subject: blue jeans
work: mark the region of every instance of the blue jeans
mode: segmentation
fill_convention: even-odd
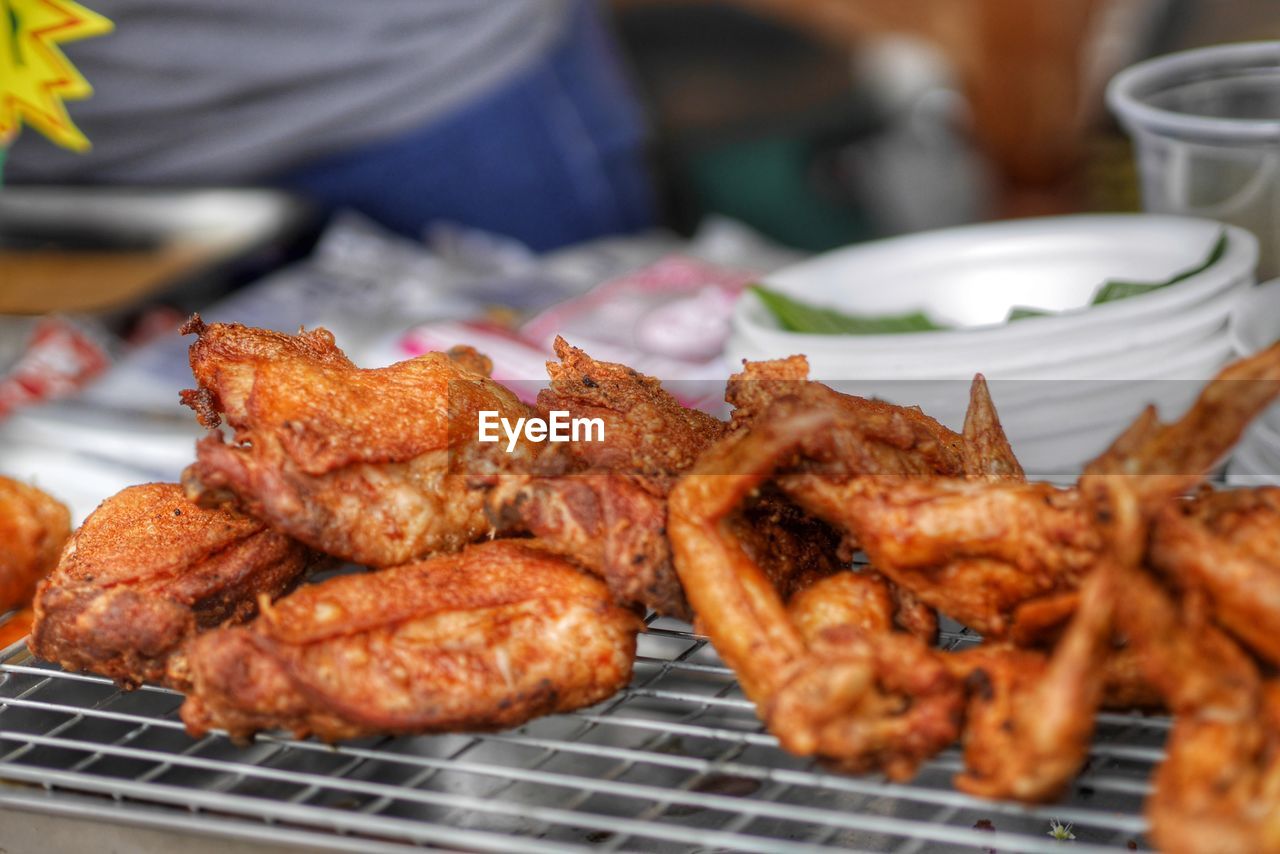
[[[622,72],[614,47],[594,8],[596,0],[575,3],[571,21],[552,51],[535,65],[484,96],[409,133],[316,161],[273,182],[310,198],[327,210],[355,208],[393,230],[417,238],[433,220],[449,221],[514,237],[540,252],[595,237],[636,231],[654,224],[654,199],[644,153],[645,131],[642,114]]]

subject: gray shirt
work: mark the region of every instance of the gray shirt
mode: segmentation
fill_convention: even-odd
[[[88,0],[88,5],[116,22],[115,33],[67,45],[64,50],[96,89],[90,100],[68,103],[71,116],[94,144],[85,156],[58,149],[34,131],[23,132],[7,158],[6,179],[16,183],[93,181],[116,183],[246,183],[321,156],[418,127],[510,77],[546,53],[568,19],[568,0]]]

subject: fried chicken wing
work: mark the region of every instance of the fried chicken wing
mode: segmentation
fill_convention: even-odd
[[[905,621],[891,584],[873,572],[846,571],[826,577],[797,593],[787,604],[788,617],[806,641],[808,655],[777,693],[770,706],[768,724],[793,751],[824,756],[842,770],[854,773],[878,770],[897,780],[911,778],[921,762],[957,740],[965,701],[961,681],[950,672],[929,639],[899,632]]]
[[[878,570],[927,604],[991,638],[1003,637],[1013,629],[1016,610],[1029,600],[1075,588],[1096,561],[1101,544],[1079,493],[1047,484],[881,476],[839,478],[798,474],[781,476],[777,483],[804,508],[850,532]]]
[[[797,435],[815,435],[831,423],[830,410],[795,413],[785,424],[767,418],[749,432],[739,432],[712,447],[672,493],[668,523],[676,562],[700,628],[706,632],[784,748],[800,755],[816,755],[847,770],[881,769],[897,778],[909,777],[920,761],[956,739],[964,700],[959,681],[952,677],[926,643],[904,631],[891,635],[878,631],[896,618],[896,604],[884,580],[837,572],[795,593],[790,610],[770,576],[738,537],[733,517],[740,507],[794,451]],[[905,602],[905,611],[914,612],[914,603]]]
[[[1161,684],[1144,662],[1142,649],[1116,630],[1116,603],[1145,556],[1151,525],[1163,506],[1201,479],[1255,413],[1280,390],[1280,347],[1227,369],[1183,418],[1165,426],[1148,411],[1088,468],[1074,490],[1024,482],[980,379],[975,382],[964,436],[948,435],[917,412],[847,398],[808,382],[789,394],[779,391],[804,371],[798,358],[762,366],[756,387],[740,382],[729,394],[739,399],[740,429],[711,448],[672,493],[669,517],[675,561],[698,620],[784,747],[856,770],[880,769],[902,777],[957,735],[967,714],[966,768],[956,785],[982,796],[1038,801],[1055,798],[1087,756],[1095,712],[1104,700],[1149,700]],[[771,482],[810,513],[836,526],[867,553],[877,571],[919,602],[939,608],[988,634],[1038,642],[1043,650],[994,645],[976,652],[945,656],[888,623],[889,598],[873,581],[833,576],[797,593],[791,609],[733,534],[734,509]],[[1253,380],[1241,397],[1232,397],[1232,380]]]
[[[702,412],[681,406],[656,380],[622,365],[598,361],[557,337],[554,348],[561,361],[546,363],[551,385],[539,393],[538,410],[545,418],[551,411],[565,411],[575,418],[597,418],[604,424],[603,441],[583,441],[555,446],[528,473],[502,475],[481,481],[490,490],[487,505],[490,519],[499,532],[532,534],[545,545],[563,553],[604,578],[620,601],[639,603],[662,614],[688,618],[687,604],[672,564],[666,536],[666,497],[676,476],[690,466],[702,450],[723,435],[727,425]]]
[[[1105,550],[1083,584],[1077,609],[1065,632],[1042,667],[1034,665],[1027,654],[1015,649],[992,649],[998,659],[993,669],[991,661],[966,675],[968,685],[981,673],[976,699],[971,701],[965,738],[966,770],[955,779],[956,788],[979,796],[1035,802],[1055,800],[1083,766],[1094,731],[1094,717],[1103,699],[1106,682],[1105,664],[1112,650],[1113,610],[1118,578],[1110,562],[1131,559],[1130,539],[1146,536],[1137,519],[1128,515],[1113,536],[1118,542]]]
[[[727,425],[704,412],[681,405],[657,380],[624,365],[598,361],[558,336],[553,345],[560,362],[548,361],[549,386],[538,394],[538,410],[544,413],[556,410],[568,411],[575,417],[599,418],[604,424],[604,441],[574,442],[568,450],[587,468],[640,475],[661,480],[668,479],[688,469],[707,446],[725,434]]]
[[[801,661],[772,700],[767,722],[785,748],[800,755],[816,755],[848,774],[881,771],[893,780],[911,779],[920,764],[957,740],[965,711],[962,683],[952,674],[937,651],[918,638],[902,633],[874,634],[845,624],[824,629],[809,645],[809,655]]]
[[[195,736],[217,727],[241,739],[259,730],[281,728],[330,740],[385,733],[418,733],[512,727],[538,715],[566,711],[595,703],[618,691],[630,678],[637,631],[643,626],[635,613],[614,603],[605,585],[562,558],[512,540],[468,546],[464,551],[369,574],[341,576],[303,588],[270,606],[248,626],[222,629],[200,636],[172,666],[191,687],[180,715]]]
[[[467,475],[512,468],[526,470],[540,445],[522,443],[509,455],[502,443],[478,444],[478,412],[487,410],[514,421],[533,412],[487,376],[488,361],[467,348],[449,354],[433,353],[376,370],[355,368],[324,329],[290,335],[233,324],[204,325],[196,315],[183,330],[198,336],[189,353],[198,389],[182,394],[206,427],[214,428],[224,419],[235,433],[230,443],[215,432],[197,443],[197,461],[183,476],[189,494],[206,502],[229,496],[250,513],[318,550],[357,563],[389,567],[435,551],[456,549],[489,531],[481,494],[467,486]]]
[[[246,619],[256,612],[259,597],[273,598],[293,587],[314,559],[307,548],[257,520],[226,509],[204,509],[187,500],[177,484],[154,483],[131,487],[102,503],[70,539],[55,570],[40,586],[34,605],[35,619],[29,644],[33,653],[71,670],[90,670],[110,677],[126,687],[164,679],[168,657],[199,631]]]
[[[1209,597],[1217,622],[1274,666],[1280,666],[1280,489],[1204,491],[1191,501],[1167,504],[1159,515],[1152,540],[1150,558],[1152,565],[1182,588],[1203,591]]]
[[[1166,759],[1155,772],[1153,793],[1146,807],[1152,838],[1161,850],[1181,854],[1253,852],[1268,854],[1280,852],[1280,733],[1280,682],[1273,679],[1261,686],[1259,699],[1248,712],[1236,715],[1186,714],[1177,719],[1166,745]]]
[[[1280,686],[1280,681],[1265,679],[1254,661],[1208,618],[1210,608],[1197,593],[1178,598],[1145,572],[1132,572],[1124,579],[1125,595],[1117,600],[1117,620],[1138,653],[1148,679],[1155,685],[1177,717],[1166,746],[1166,759],[1155,771],[1153,791],[1145,807],[1153,840],[1161,850],[1191,854],[1206,852],[1280,852]]]
[[[39,581],[53,569],[70,531],[70,518],[67,508],[40,490],[21,482],[0,475],[0,614],[29,603]]]

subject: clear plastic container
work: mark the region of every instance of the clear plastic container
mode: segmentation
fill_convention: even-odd
[[[1280,45],[1280,41],[1231,44],[1163,56],[1129,67],[1109,83],[1107,101],[1134,140],[1145,209],[1153,212],[1189,214],[1236,224],[1255,232],[1261,244],[1259,278],[1280,275]]]

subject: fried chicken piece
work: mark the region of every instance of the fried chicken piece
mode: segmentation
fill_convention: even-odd
[[[1186,714],[1177,718],[1166,746],[1166,759],[1155,772],[1153,791],[1145,810],[1151,826],[1151,837],[1160,850],[1181,854],[1253,852],[1260,854],[1280,853],[1280,682],[1273,679],[1263,683],[1248,711]]]
[[[971,477],[982,477],[997,481],[1025,481],[1025,474],[1004,431],[984,376],[977,374],[971,384],[970,399],[963,428],[965,462],[964,466],[966,474]]]
[[[732,423],[735,430],[765,428],[770,422],[789,413],[821,410],[829,413],[832,428],[824,432],[794,436],[787,452],[807,460],[811,469],[828,474],[886,474],[963,476],[966,456],[965,437],[950,430],[915,407],[905,407],[839,393],[820,383],[778,377],[807,374],[807,364],[801,356],[795,356],[773,362],[745,362],[743,371],[730,379],[725,399],[734,406]]]
[[[739,539],[733,515],[794,448],[796,435],[812,435],[829,423],[830,411],[795,414],[784,432],[773,431],[773,419],[724,440],[709,450],[672,493],[668,523],[676,564],[697,617],[696,625],[708,634],[722,659],[736,672],[743,689],[785,749],[801,755],[814,755],[848,770],[882,769],[899,780],[911,775],[921,761],[956,738],[964,699],[959,681],[952,678],[925,642],[904,632],[887,635],[873,630],[894,620],[896,605],[885,581],[846,573],[832,575],[796,592],[789,609],[772,580]],[[915,603],[905,602],[908,613],[915,611]]]
[[[1008,479],[969,478],[888,477],[883,474],[910,475],[877,458],[882,475],[871,477],[823,477],[803,473],[781,476],[777,482],[799,505],[846,532],[863,548],[879,571],[932,606],[989,637],[1026,636],[1045,629],[1047,614],[1034,608],[1035,599],[1050,597],[1061,606],[1098,558],[1101,544],[1087,507],[1106,496],[1107,476],[1143,475],[1132,480],[1133,500],[1153,515],[1170,498],[1192,488],[1232,446],[1250,420],[1280,392],[1280,350],[1279,346],[1227,367],[1207,385],[1194,406],[1179,420],[1165,426],[1149,408],[1102,456],[1090,463],[1078,489],[1068,489]],[[973,392],[968,422],[970,437],[982,435],[981,423],[991,423],[981,391]],[[961,447],[988,449],[971,451],[970,459],[1001,460],[999,438],[969,439]],[[858,436],[861,422],[827,429],[850,434],[857,445],[871,444]],[[1007,464],[991,462],[987,474],[999,472]],[[1019,629],[1014,620],[1021,618],[1032,623]],[[1061,610],[1063,619],[1074,608]]]
[[[69,670],[87,670],[103,674],[132,689],[144,681],[163,681],[169,656],[198,632],[249,618],[256,612],[259,597],[273,598],[292,588],[315,558],[302,544],[270,529],[264,523],[226,509],[204,509],[187,500],[177,484],[152,483],[131,487],[104,501],[72,536],[55,570],[37,591],[30,651]]]
[[[559,476],[503,475],[491,481],[487,512],[495,530],[502,534],[531,533],[541,545],[568,556],[606,581],[615,598],[621,603],[641,605],[664,615],[688,619],[688,606],[671,562],[666,535],[666,499],[641,478],[620,474],[594,472]]]
[[[1207,386],[1194,406],[1179,421],[1163,426],[1149,409],[1101,456],[1088,466],[1077,487],[1104,545],[1096,565],[1085,578],[1073,618],[1041,676],[1008,693],[1007,708],[997,727],[971,728],[967,737],[979,747],[965,753],[979,763],[993,754],[1006,757],[997,767],[970,767],[956,782],[959,788],[977,795],[1035,801],[1055,798],[1083,764],[1092,734],[1094,715],[1105,693],[1106,659],[1113,654],[1114,616],[1119,618],[1121,633],[1137,645],[1144,664],[1146,684],[1160,690],[1175,711],[1187,702],[1188,682],[1223,677],[1231,668],[1189,667],[1200,655],[1192,643],[1214,643],[1222,650],[1221,662],[1234,658],[1212,630],[1200,632],[1184,623],[1183,632],[1208,639],[1196,642],[1174,636],[1174,621],[1141,571],[1154,521],[1173,498],[1191,488],[1239,435],[1249,419],[1280,390],[1273,381],[1265,393],[1245,394],[1246,402],[1232,401],[1230,381],[1220,379]],[[1238,363],[1222,372],[1228,378],[1257,366]],[[1193,693],[1202,700],[1214,694],[1218,687],[1210,685]],[[1273,371],[1280,369],[1280,351],[1269,354]],[[1118,605],[1139,596],[1151,603]],[[1212,429],[1208,429],[1207,412],[1213,415]],[[1181,649],[1182,655],[1169,655],[1169,649]]]
[[[837,626],[850,626],[871,634],[883,634],[900,630],[916,636],[927,643],[936,640],[937,627],[936,616],[871,568],[861,570],[839,572],[818,580],[795,593],[787,602],[788,617],[809,644],[814,642],[825,629]]]
[[[980,655],[981,666],[965,675],[966,684],[977,689],[968,709],[965,742],[966,770],[954,779],[957,789],[985,798],[1010,798],[1026,802],[1046,802],[1056,799],[1078,772],[1087,757],[1094,729],[1094,717],[1105,693],[1104,665],[1111,652],[1116,575],[1104,563],[1115,558],[1109,555],[1087,577],[1081,590],[1080,607],[1047,661],[1038,664],[1032,654],[1016,649],[994,647]]]
[[[40,490],[21,482],[0,475],[0,614],[29,603],[39,581],[53,569],[70,531],[70,517],[66,507]]]
[[[854,473],[891,473],[981,477],[1020,480],[1025,478],[1001,425],[984,376],[974,375],[963,433],[955,433],[914,406],[900,406],[837,392],[823,384],[808,380],[808,363],[804,356],[792,356],[785,359],[744,363],[743,370],[729,379],[725,398],[733,407],[731,425],[735,431],[749,428],[764,418],[777,416],[769,410],[781,401],[790,400],[795,408],[828,408],[845,416],[844,422],[856,425],[858,441],[866,446],[885,446],[871,451],[863,450],[857,456],[879,456],[883,462],[874,468],[861,459],[853,463]],[[813,437],[805,449],[811,460],[826,459],[825,474],[838,473],[848,445],[834,445],[823,452],[819,437]]]
[[[605,585],[559,556],[513,541],[496,541],[374,573],[342,576],[305,587],[268,607],[248,626],[222,629],[200,636],[173,665],[192,686],[180,714],[193,737],[219,727],[242,739],[259,730],[281,728],[331,741],[367,735],[497,729],[515,726],[535,716],[571,710],[606,699],[629,681],[640,619],[633,612],[614,603]]]
[[[1097,559],[1101,544],[1079,493],[1047,484],[882,476],[839,478],[799,474],[781,476],[777,483],[805,509],[849,532],[880,572],[925,603],[992,639],[1006,636],[1014,627],[1014,613],[1029,600],[1074,589]]]
[[[585,468],[639,475],[665,481],[691,467],[704,449],[725,434],[727,425],[704,412],[683,406],[654,379],[624,365],[598,361],[558,336],[553,345],[560,362],[550,361],[546,365],[551,384],[538,395],[538,412],[567,411],[574,417],[598,418],[604,422],[604,442],[574,442],[568,449]]]
[[[871,571],[846,571],[826,577],[797,593],[787,604],[787,616],[803,637],[810,654],[772,700],[768,724],[794,751],[824,756],[842,770],[853,773],[880,770],[896,781],[912,778],[919,764],[957,739],[963,710],[962,684],[947,669],[940,654],[931,647],[932,637],[921,638],[900,631],[915,620],[905,616],[889,581]]]
[[[912,778],[920,764],[958,739],[965,706],[962,684],[947,668],[941,655],[921,639],[902,633],[874,634],[845,624],[826,628],[809,645],[809,653],[774,696],[766,722],[785,748],[800,755],[816,755],[848,774],[880,771],[898,782]]]
[[[875,572],[847,571],[820,580],[796,593],[787,603],[787,616],[808,644],[819,639],[824,630],[837,626],[850,626],[871,634],[885,634],[894,630],[895,606],[889,583]]]
[[[1147,676],[1177,716],[1146,807],[1152,839],[1160,849],[1175,852],[1280,852],[1280,681],[1264,679],[1255,662],[1210,620],[1208,603],[1197,593],[1176,598],[1146,572],[1133,572],[1124,578],[1125,595],[1117,601],[1117,620],[1140,655]]]
[[[229,496],[248,512],[320,551],[354,562],[376,566],[396,565],[435,551],[454,550],[486,533],[490,527],[483,510],[483,495],[467,487],[467,476],[493,471],[526,469],[541,446],[523,442],[509,455],[504,443],[478,444],[478,412],[488,410],[512,421],[533,414],[519,399],[487,377],[488,361],[470,349],[428,354],[381,369],[365,370],[354,367],[323,328],[293,336],[234,324],[204,325],[196,315],[182,330],[199,336],[190,349],[191,366],[199,388],[182,396],[209,429],[225,420],[235,433],[231,443],[215,432],[197,443],[197,462],[183,475],[188,494],[209,503]]]
[[[1201,590],[1209,596],[1217,622],[1274,666],[1280,666],[1280,522],[1280,488],[1204,491],[1191,501],[1169,504],[1158,516],[1149,555],[1152,565],[1182,589]]]
[[[623,365],[597,361],[558,337],[554,347],[561,361],[546,363],[551,385],[538,394],[538,412],[545,418],[553,411],[566,411],[574,418],[598,418],[604,425],[604,441],[584,441],[559,445],[544,455],[529,473],[490,477],[479,482],[490,490],[486,506],[495,528],[502,533],[530,533],[545,545],[569,556],[606,580],[614,594],[624,603],[637,603],[665,615],[688,619],[688,607],[671,561],[666,535],[666,498],[676,475],[689,468],[702,450],[723,435],[727,425],[704,413],[684,407],[655,380]]]
[[[747,696],[756,703],[763,719],[786,671],[807,653],[804,641],[788,619],[777,588],[737,535],[734,512],[778,472],[815,459],[827,472],[837,467],[844,476],[900,474],[964,472],[965,440],[917,411],[838,394],[819,384],[801,381],[808,369],[801,357],[767,363],[750,363],[731,381],[728,395],[741,428],[708,449],[672,493],[668,517],[670,537],[678,571],[701,628],[707,632],[720,655],[737,674]]]

